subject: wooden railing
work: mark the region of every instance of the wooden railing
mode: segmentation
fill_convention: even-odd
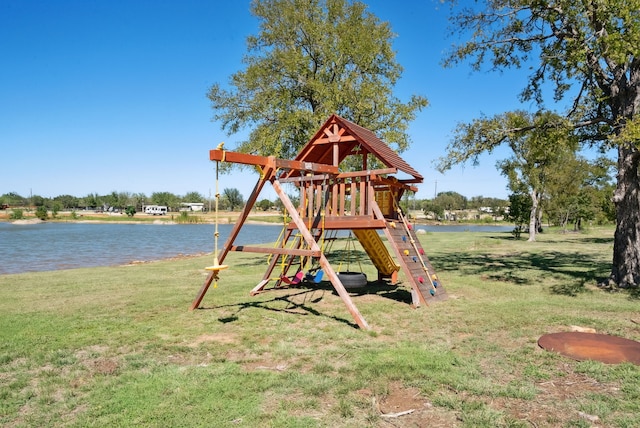
[[[299,188],[299,215],[314,227],[322,227],[319,222],[324,222],[328,224],[327,228],[347,229],[352,228],[373,228],[384,227],[384,219],[376,217],[375,185],[380,185],[380,175],[394,173],[396,169],[391,168],[386,169],[345,173],[337,175],[310,175],[286,179],[285,182],[294,182]]]

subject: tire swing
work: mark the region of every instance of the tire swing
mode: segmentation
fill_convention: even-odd
[[[347,256],[347,268],[345,272],[341,271],[342,262],[340,263],[337,275],[346,290],[356,290],[365,287],[368,282],[366,275],[362,272],[362,268],[360,264],[360,260],[358,258],[357,260],[360,267],[360,272],[352,272],[349,270],[351,259],[351,251],[356,249],[351,232],[349,232],[346,248]]]

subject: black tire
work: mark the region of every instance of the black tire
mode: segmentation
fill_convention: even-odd
[[[364,273],[356,272],[341,272],[337,274],[337,275],[343,285],[345,289],[356,289],[364,287],[367,285],[367,278]]]

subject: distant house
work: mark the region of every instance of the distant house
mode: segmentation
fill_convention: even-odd
[[[181,211],[196,211],[200,212],[205,211],[205,204],[203,203],[181,203]]]

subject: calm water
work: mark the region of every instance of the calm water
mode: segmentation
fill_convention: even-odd
[[[15,273],[125,264],[134,261],[150,261],[185,254],[209,253],[213,251],[213,239],[214,225],[107,224],[95,223],[44,223],[28,225],[16,225],[0,221],[0,274]],[[280,225],[257,225],[245,224],[242,229],[235,244],[255,244],[273,242],[277,240],[281,230]],[[496,232],[509,232],[513,227],[505,226],[417,226],[416,229],[425,229],[432,232],[471,231]],[[223,245],[233,225],[219,225],[219,249]]]
[[[44,271],[73,268],[124,264],[133,261],[149,261],[175,256],[179,254],[195,254],[214,251],[213,231],[215,226],[209,224],[193,225],[123,224],[65,223],[44,223],[28,225],[16,225],[0,222],[0,274],[34,271]],[[245,225],[237,239],[238,243],[264,243],[276,241],[282,226]],[[219,225],[220,236],[218,247],[222,247],[233,225]]]

